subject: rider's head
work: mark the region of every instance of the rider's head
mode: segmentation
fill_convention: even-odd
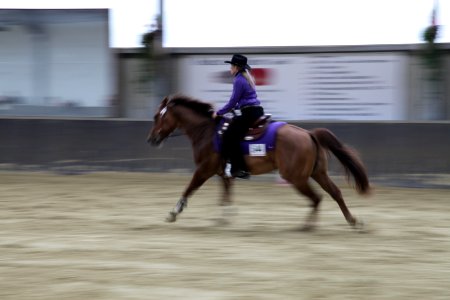
[[[241,72],[247,69],[251,69],[251,68],[247,63],[247,57],[243,56],[245,55],[237,54],[235,54],[231,57],[233,58],[229,61],[225,61],[225,63],[227,63],[231,64],[230,69],[231,74],[234,75],[239,72]]]

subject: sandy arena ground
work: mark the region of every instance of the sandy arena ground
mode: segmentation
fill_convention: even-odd
[[[219,182],[212,178],[190,201],[189,206],[176,223],[164,223],[167,212],[173,207],[189,178],[185,174],[97,173],[70,176],[47,173],[0,172],[0,299],[301,299],[450,299],[450,190],[376,187],[372,197],[361,198],[343,182],[339,182],[350,210],[366,222],[366,231],[362,233],[348,227],[337,205],[328,196],[324,197],[319,225],[316,231],[305,233],[297,230],[303,223],[309,210],[308,202],[289,187],[262,180],[238,181],[235,190],[235,214],[230,225],[220,227],[216,222],[222,209],[217,205],[220,195]]]

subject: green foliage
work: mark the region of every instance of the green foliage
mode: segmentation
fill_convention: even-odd
[[[150,27],[149,31],[143,34],[141,42],[143,46],[140,50],[141,66],[139,74],[139,79],[140,83],[146,83],[152,81],[155,75],[156,69],[156,60],[158,59],[158,55],[155,51],[156,48],[160,47],[159,43],[161,42],[162,30],[161,25],[160,16],[158,16],[155,21]]]
[[[428,43],[434,43],[435,39],[436,39],[439,28],[437,25],[431,25],[427,27],[423,33],[423,40],[427,42]]]
[[[155,44],[158,40],[160,40],[162,32],[161,25],[160,17],[158,16],[155,21],[157,23],[151,24],[150,29],[147,33],[143,34],[141,43],[144,46],[146,55],[150,58],[153,58],[154,54],[154,50]]]
[[[424,62],[431,72],[430,79],[435,80],[439,79],[441,66],[442,63],[441,58],[441,52],[439,49],[438,45],[435,41],[438,35],[439,31],[439,25],[429,25],[424,31],[422,35],[422,39],[426,42],[422,54]]]

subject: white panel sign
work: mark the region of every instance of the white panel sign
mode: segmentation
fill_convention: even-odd
[[[367,54],[361,53],[345,54],[262,55],[247,55],[257,82],[257,93],[267,113],[271,113],[275,119],[283,120],[330,119],[347,120],[402,120],[406,118],[405,92],[406,88],[406,57],[400,54],[384,53]],[[229,72],[229,65],[223,62],[231,57],[227,56],[206,55],[208,56],[192,55],[181,59],[180,65],[179,92],[213,103],[219,108],[227,102],[231,94],[232,86],[232,78]]]

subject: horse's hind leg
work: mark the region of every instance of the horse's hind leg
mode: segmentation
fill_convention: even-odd
[[[330,178],[326,172],[321,171],[316,173],[311,176],[338,204],[343,214],[349,225],[356,228],[362,226],[362,222],[359,222],[351,213],[345,203],[342,194],[340,190],[334,183]]]
[[[312,204],[311,203],[312,210],[307,218],[307,220],[305,224],[302,229],[302,230],[307,231],[313,230],[314,229],[317,222],[319,207],[321,200],[321,196],[318,195],[312,188],[308,183],[306,180],[305,182],[299,183],[293,183],[294,187],[302,194],[307,197],[311,200]]]

